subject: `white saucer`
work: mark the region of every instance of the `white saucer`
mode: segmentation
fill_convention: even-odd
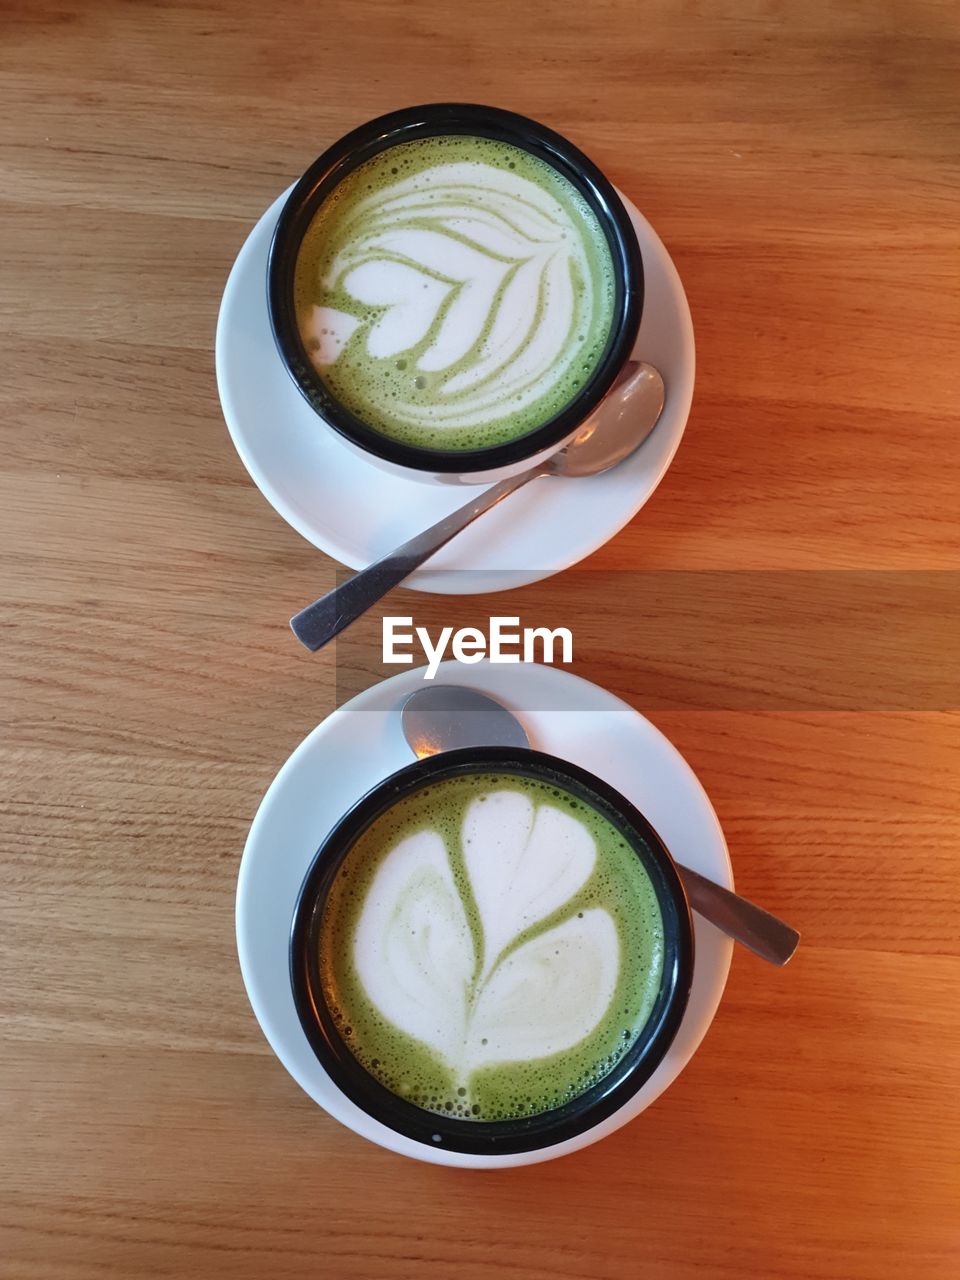
[[[243,977],[252,1007],[270,1044],[291,1075],[316,1102],[353,1129],[392,1150],[436,1163],[490,1167],[538,1162],[568,1153],[614,1131],[656,1099],[680,1073],[699,1045],[717,1010],[729,968],[732,944],[712,926],[695,916],[695,973],[689,1005],[676,1038],[664,1061],[627,1107],[587,1133],[538,1153],[494,1157],[470,1156],[424,1147],[373,1120],[337,1091],[315,1057],[299,1023],[290,987],[288,943],[296,896],[314,854],[333,825],[353,803],[386,776],[413,761],[400,726],[400,708],[407,695],[422,684],[422,669],[405,672],[370,688],[336,711],[308,735],[276,775],[253,821],[240,866],[236,914],[238,949]],[[723,833],[708,797],[684,759],[651,723],[613,695],[569,673],[541,665],[511,666],[446,662],[438,669],[437,682],[465,684],[491,693],[513,709],[526,726],[534,746],[587,768],[615,786],[646,815],[677,859],[732,889],[732,872]]]
[[[314,545],[353,569],[362,568],[468,500],[471,490],[441,483],[412,481],[387,473],[341,444],[334,430],[325,427],[297,390],[275,348],[266,307],[266,263],[272,232],[287,192],[260,219],[236,259],[224,292],[216,336],[216,374],[224,415],[237,451],[255,483],[279,514]],[[639,238],[645,270],[645,304],[635,353],[661,370],[668,391],[659,426],[634,456],[611,473],[589,478],[541,481],[513,496],[451,542],[405,584],[422,591],[456,594],[504,590],[546,578],[591,554],[630,521],[657,488],[680,443],[692,399],[695,361],[692,323],[682,284],[667,251],[647,221],[625,200]],[[449,571],[485,570],[474,577]]]

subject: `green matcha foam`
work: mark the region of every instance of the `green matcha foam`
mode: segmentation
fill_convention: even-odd
[[[615,284],[613,261],[603,230],[584,198],[548,163],[516,147],[487,139],[450,135],[400,144],[375,156],[346,177],[318,210],[301,243],[295,276],[295,304],[300,335],[320,375],[336,398],[369,426],[396,440],[426,448],[457,450],[490,447],[526,434],[550,420],[574,398],[603,355],[612,324]]]
[[[639,857],[613,825],[583,800],[547,782],[510,775],[481,773],[428,785],[400,801],[361,835],[348,854],[325,903],[321,932],[320,968],[325,998],[343,1039],[360,1063],[393,1093],[430,1111],[484,1122],[539,1114],[572,1100],[605,1076],[634,1042],[650,1015],[663,975],[663,926],[656,891]]]

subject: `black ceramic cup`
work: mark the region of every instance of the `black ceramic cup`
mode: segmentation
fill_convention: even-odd
[[[653,827],[633,805],[607,783],[575,765],[529,749],[490,747],[465,749],[425,758],[395,773],[373,788],[344,816],[322,844],[304,880],[295,909],[290,942],[290,970],[294,1000],[304,1032],[318,1060],[336,1087],[367,1115],[415,1143],[452,1152],[491,1157],[538,1151],[584,1134],[628,1107],[665,1055],[682,1021],[693,976],[693,931],[689,907],[675,864]],[[345,858],[361,834],[393,805],[426,786],[457,776],[492,772],[534,778],[578,796],[612,823],[642,862],[654,886],[663,921],[664,959],[661,982],[650,1015],[636,1040],[605,1077],[569,1103],[537,1115],[503,1121],[479,1122],[436,1114],[394,1094],[363,1067],[346,1044],[324,994],[319,961],[323,911],[328,892]]]
[[[384,115],[357,128],[332,145],[307,170],[288,196],[276,226],[268,260],[267,291],[270,319],[278,350],[293,380],[322,421],[339,434],[342,440],[380,465],[412,478],[478,482],[500,479],[545,458],[568,442],[622,375],[637,338],[643,304],[644,276],[640,251],[632,222],[612,184],[584,154],[559,134],[528,118],[492,107],[447,103],[408,108]],[[516,146],[551,164],[581,195],[595,215],[608,243],[616,277],[613,319],[605,349],[577,394],[552,418],[526,434],[488,448],[440,450],[403,443],[373,429],[340,403],[321,379],[305,349],[297,323],[294,298],[294,279],[300,244],[316,212],[347,174],[386,148],[427,137],[455,134],[487,138]]]

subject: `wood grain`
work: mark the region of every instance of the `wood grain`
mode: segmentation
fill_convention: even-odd
[[[686,283],[698,335],[698,388],[687,436],[669,476],[646,510],[579,573],[583,617],[604,617],[612,573],[630,570],[958,570],[957,342],[960,21],[949,0],[882,0],[860,5],[601,0],[591,5],[330,0],[324,5],[0,1],[0,570],[2,581],[0,876],[0,1275],[16,1280],[170,1277],[515,1277],[519,1280],[722,1277],[940,1280],[955,1269],[958,1247],[958,726],[957,704],[822,709],[664,702],[652,715],[699,771],[727,830],[740,886],[803,928],[803,949],[782,975],[737,954],[723,1007],[697,1059],[644,1118],[579,1157],[488,1177],[408,1163],[361,1141],[316,1110],[273,1059],[247,1006],[234,954],[232,908],[238,859],[249,820],[278,763],[335,702],[335,664],[297,651],[284,619],[333,580],[335,568],[280,522],[247,479],[222,427],[211,362],[219,294],[236,251],[263,208],[329,141],[375,113],[412,102],[464,97],[526,111],[570,135],[634,198],[665,239]],[[649,655],[639,601],[614,647],[588,632],[591,674],[630,698]],[[468,616],[466,603],[447,600],[447,622]]]

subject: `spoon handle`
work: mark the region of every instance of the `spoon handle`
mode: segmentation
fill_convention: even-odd
[[[678,870],[692,908],[726,934],[769,962],[782,967],[791,959],[800,941],[800,934],[784,922],[748,900],[709,880],[690,868],[678,864]]]
[[[353,576],[296,614],[289,622],[293,632],[303,645],[312,651],[321,649],[478,517],[531,480],[547,472],[541,463],[532,468],[497,482],[445,517]]]

